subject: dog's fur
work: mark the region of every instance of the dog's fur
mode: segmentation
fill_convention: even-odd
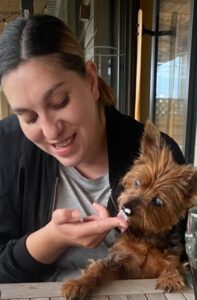
[[[156,288],[171,292],[181,290],[185,285],[185,270],[180,260],[180,257],[183,251],[183,246],[180,240],[172,230],[186,214],[188,208],[193,205],[197,194],[197,170],[190,165],[179,165],[174,161],[170,150],[161,137],[160,133],[156,127],[149,121],[147,121],[141,143],[141,148],[140,155],[122,180],[123,191],[118,200],[118,208],[126,207],[131,210],[131,214],[128,218],[129,226],[127,230],[121,235],[109,251],[107,256],[97,261],[92,263],[83,271],[83,275],[78,279],[74,280],[65,281],[62,288],[62,294],[70,299],[85,299],[100,284],[108,280],[119,279],[142,278],[146,279],[151,278],[158,278]]]

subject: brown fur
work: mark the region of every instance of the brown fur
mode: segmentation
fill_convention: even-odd
[[[185,285],[185,270],[180,260],[180,256],[183,250],[182,245],[176,235],[172,233],[171,229],[184,217],[188,208],[193,205],[197,195],[196,178],[197,180],[197,170],[193,167],[189,165],[179,165],[173,160],[172,153],[163,141],[158,130],[150,121],[147,121],[141,143],[141,152],[139,157],[131,168],[127,173],[122,180],[123,190],[118,200],[118,204],[119,208],[124,207],[130,208],[132,212],[128,220],[129,226],[125,233],[121,234],[116,243],[110,248],[107,256],[97,261],[92,263],[84,270],[80,279],[65,281],[62,288],[62,294],[70,299],[85,299],[100,284],[107,280],[136,278],[158,278],[156,288],[171,292],[181,290]],[[162,199],[161,206],[156,206],[157,198]]]

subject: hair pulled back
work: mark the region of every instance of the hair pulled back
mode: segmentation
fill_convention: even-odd
[[[27,18],[23,17],[19,17],[7,25],[0,39],[0,79],[9,72],[17,68],[21,64],[32,58],[50,55],[55,57],[62,67],[76,72],[82,76],[85,75],[84,58],[84,53],[78,41],[73,33],[64,22],[56,17],[48,15],[34,15]],[[114,105],[114,94],[111,88],[99,77],[100,104],[104,106],[109,106]]]

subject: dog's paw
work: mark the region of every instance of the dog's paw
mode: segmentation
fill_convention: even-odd
[[[90,287],[89,289],[88,285],[82,283],[78,280],[68,280],[63,283],[61,291],[62,292],[62,296],[66,298],[68,300],[84,300],[88,298],[90,291]]]
[[[183,277],[179,275],[175,275],[177,276],[167,277],[163,278],[165,277],[158,278],[157,284],[156,285],[156,289],[160,289],[164,290],[165,293],[176,292],[180,291],[180,290],[184,289],[185,285],[185,281]]]

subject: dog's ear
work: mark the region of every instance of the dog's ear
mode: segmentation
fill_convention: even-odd
[[[156,126],[149,120],[145,123],[144,131],[141,142],[141,153],[144,154],[153,154],[157,152],[157,151],[161,149],[163,143],[162,141],[160,132]]]

